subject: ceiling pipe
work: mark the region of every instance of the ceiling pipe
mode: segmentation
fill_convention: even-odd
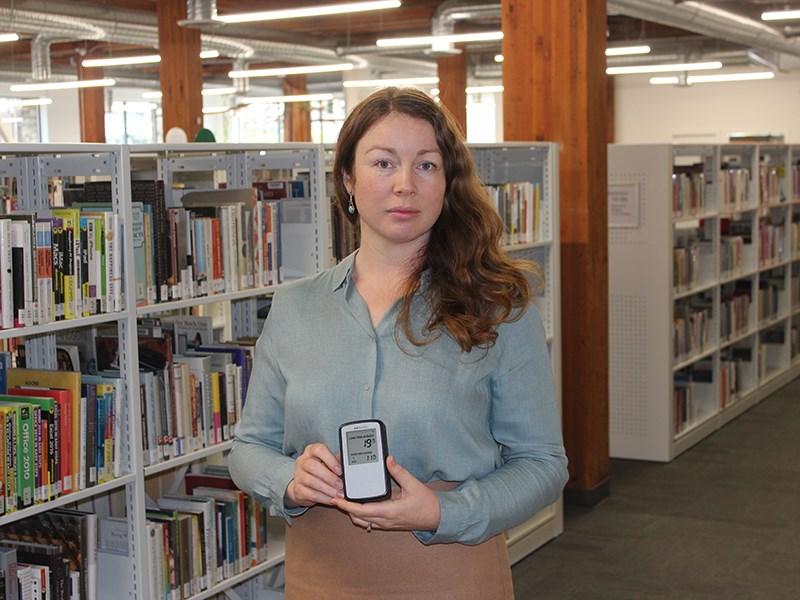
[[[607,0],[607,12],[621,14],[678,28],[711,37],[721,39],[750,47],[762,48],[800,57],[800,44],[795,40],[788,40],[779,32],[773,28],[758,21],[691,0],[676,3],[671,0]]]
[[[51,71],[50,47],[52,42],[51,38],[43,34],[36,34],[31,41],[31,55],[32,77],[33,81],[47,81],[50,77]]]

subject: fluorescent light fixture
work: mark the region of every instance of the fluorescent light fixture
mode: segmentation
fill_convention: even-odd
[[[45,97],[43,98],[21,99],[10,99],[7,103],[9,107],[41,106],[46,105],[52,104],[53,101],[52,98]]]
[[[123,57],[106,58],[100,59],[86,59],[82,61],[81,65],[88,68],[93,67],[119,66],[158,63],[162,60],[159,54],[154,55],[147,55]]]
[[[644,45],[637,46],[617,47],[605,49],[605,56],[639,55],[642,54],[648,54],[651,50],[650,46]]]
[[[250,97],[240,99],[243,104],[283,103],[296,102],[319,101],[334,99],[334,95],[330,93],[319,93],[317,94],[294,95],[278,96]]]
[[[74,89],[96,87],[102,87],[115,86],[115,79],[106,78],[95,80],[80,80],[61,82],[55,82],[31,84],[18,84],[9,86],[10,91],[18,92],[33,91],[55,90]]]
[[[219,51],[215,50],[205,50],[200,52],[200,57],[201,59],[205,59],[218,58],[220,55]]]
[[[7,117],[2,119],[2,123],[6,124],[10,124],[19,123],[23,122],[23,118],[21,117]]]
[[[0,42],[10,42],[17,41],[20,39],[19,38],[18,34],[14,33],[2,33],[4,34],[0,34]]]
[[[395,86],[418,85],[436,85],[439,81],[439,77],[421,77],[390,79],[366,80],[354,80],[344,81],[342,85],[346,88],[380,87]]]
[[[488,85],[486,86],[482,86],[466,87],[465,91],[468,94],[495,93],[500,93],[504,91],[504,85]]]
[[[687,77],[686,82],[688,84],[738,81],[761,80],[765,80],[774,78],[774,73],[770,71],[765,72],[733,73],[728,73],[709,75],[691,75]],[[679,77],[669,76],[671,77],[654,77],[650,79],[650,83],[654,85],[658,85],[679,84]]]
[[[370,1],[297,8],[226,15],[217,15],[215,19],[226,23],[236,23],[285,19],[333,15],[396,8],[401,6],[401,2],[397,0],[382,0],[378,1]]]
[[[766,11],[761,14],[761,19],[766,21],[777,20],[781,20],[800,19],[800,10],[785,10],[783,11]]]
[[[150,91],[146,92],[142,92],[142,98],[149,99],[161,99],[163,95],[161,91]]]
[[[705,70],[722,68],[722,63],[718,61],[709,61],[709,62],[674,64],[648,65],[643,65],[619,67],[610,67],[606,69],[606,73],[610,75],[625,74],[659,73],[662,72],[676,72],[696,70]]]
[[[494,61],[498,63],[502,63],[504,61],[504,57],[502,54],[498,54],[494,56]]]
[[[434,36],[426,36],[399,38],[386,38],[376,40],[376,46],[383,47],[418,46],[438,44],[449,44],[462,42],[479,41],[494,41],[503,39],[503,31],[491,31],[489,32],[482,32],[458,34]]]
[[[229,108],[226,106],[215,106],[211,107],[202,107],[202,114],[216,114],[226,112]]]
[[[354,69],[353,63],[339,63],[341,64],[313,65],[294,67],[230,71],[227,75],[231,78],[266,77],[283,76],[297,74],[309,74],[348,71]]]

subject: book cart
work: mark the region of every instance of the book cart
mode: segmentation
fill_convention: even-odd
[[[610,403],[610,453],[614,457],[668,462],[800,374],[797,349],[800,271],[797,149],[783,145],[724,144],[720,145],[611,145],[609,151]]]
[[[162,180],[165,209],[178,207],[184,194],[194,191],[251,189],[258,182],[301,179],[307,183],[302,197],[292,199],[291,212],[282,218],[282,281],[310,275],[333,264],[329,192],[326,188],[326,165],[330,165],[331,148],[313,144],[244,145],[200,144],[123,146],[77,145],[0,146],[0,175],[6,185],[12,178],[17,189],[15,211],[47,215],[53,208],[51,199],[70,182],[100,182],[120,225],[118,303],[101,314],[0,329],[0,339],[21,338],[25,345],[26,368],[56,369],[56,336],[74,329],[94,338],[98,330],[117,325],[119,374],[124,399],[118,422],[122,432],[118,474],[113,479],[0,517],[0,526],[64,505],[94,511],[100,519],[114,518],[113,533],[119,543],[107,552],[101,548],[97,560],[97,597],[150,598],[155,572],[148,544],[148,512],[161,492],[180,492],[182,479],[204,462],[223,464],[230,440],[185,447],[170,457],[147,455],[147,412],[140,394],[143,384],[137,347],[143,342],[142,321],[198,310],[214,316],[222,340],[259,335],[258,302],[273,292],[278,281],[226,282],[222,289],[201,289],[158,280],[158,226],[152,222],[153,239],[146,239],[134,214],[140,204],[141,182]],[[482,179],[507,198],[498,208],[509,222],[507,251],[541,264],[548,282],[537,302],[545,324],[557,389],[560,389],[560,366],[558,260],[557,151],[552,143],[471,146]],[[279,578],[283,555],[283,521],[269,518],[265,559],[232,575],[214,579],[184,591],[183,596],[197,600],[223,594],[241,594],[263,598],[272,597],[271,582]],[[509,552],[513,564],[563,531],[562,509],[560,501],[508,533]],[[509,192],[526,181],[531,187],[523,192]],[[142,256],[148,257],[148,266],[142,266]]]

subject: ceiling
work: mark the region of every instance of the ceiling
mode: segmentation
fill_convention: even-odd
[[[204,31],[203,46],[220,48],[221,57],[203,61],[204,79],[210,83],[230,84],[227,74],[239,58],[238,67],[257,68],[279,65],[343,62],[343,55],[360,57],[375,73],[398,72],[429,74],[435,73],[435,58],[419,49],[376,53],[376,38],[431,34],[431,21],[442,4],[480,8],[471,19],[454,21],[455,32],[499,29],[500,0],[448,0],[404,0],[401,8],[365,13],[226,26]],[[16,42],[0,44],[0,81],[32,79],[32,36],[37,32],[48,32],[49,70],[53,78],[73,76],[82,57],[103,57],[153,53],[157,38],[156,0],[0,0],[0,21],[8,22],[0,31],[26,21],[28,31],[16,30],[23,38]],[[678,2],[673,9],[670,0],[609,1],[608,42],[610,46],[636,42],[650,42],[655,56],[679,55],[689,59],[717,53],[729,56],[729,61],[754,61],[745,51],[756,50],[763,59],[784,70],[800,64],[800,49],[793,55],[752,44],[747,36],[737,36],[736,28],[723,26],[710,31],[678,27],[667,18],[652,17],[647,5],[667,7],[672,15],[697,2]],[[218,15],[293,7],[332,4],[341,0],[216,0]],[[788,7],[786,3],[761,0],[707,0],[702,4],[732,17],[746,17],[760,23],[761,11]],[[500,51],[499,42],[470,45],[468,49],[472,79],[501,79],[501,70],[492,58]],[[105,75],[132,82],[139,80],[143,86],[158,86],[158,65],[108,69]],[[311,78],[310,85],[340,82],[341,75],[333,74]],[[773,26],[775,37],[783,38],[783,23]],[[628,5],[644,5],[646,17]],[[50,19],[45,26],[36,24],[39,17]],[[784,38],[791,44],[800,39]],[[796,0],[793,8],[800,8],[800,0]]]

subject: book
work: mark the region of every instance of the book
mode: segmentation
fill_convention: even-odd
[[[71,394],[73,419],[70,440],[72,449],[80,447],[80,425],[79,420],[74,418],[74,415],[80,415],[81,391],[81,374],[77,372],[37,369],[25,369],[16,368],[8,370],[8,388],[33,388],[63,390],[69,390]],[[72,465],[71,474],[79,473],[79,452],[71,452],[71,459]]]
[[[0,407],[12,411],[14,420],[14,428],[16,432],[16,478],[17,496],[15,501],[17,509],[26,508],[33,505],[38,498],[39,493],[36,488],[37,475],[36,471],[37,457],[35,443],[35,427],[34,423],[35,409],[31,404],[5,400],[0,400]]]
[[[0,542],[0,570],[2,570],[4,575],[4,580],[2,587],[6,598],[10,600],[15,600],[19,598],[17,572],[17,553],[15,548],[7,546],[3,546]]]
[[[68,588],[69,584],[69,573],[68,562],[64,562],[64,556],[62,546],[56,544],[42,543],[6,538],[1,538],[0,545],[15,547],[17,554],[18,563],[46,565],[49,569],[50,575],[50,588],[54,600],[69,600]]]

